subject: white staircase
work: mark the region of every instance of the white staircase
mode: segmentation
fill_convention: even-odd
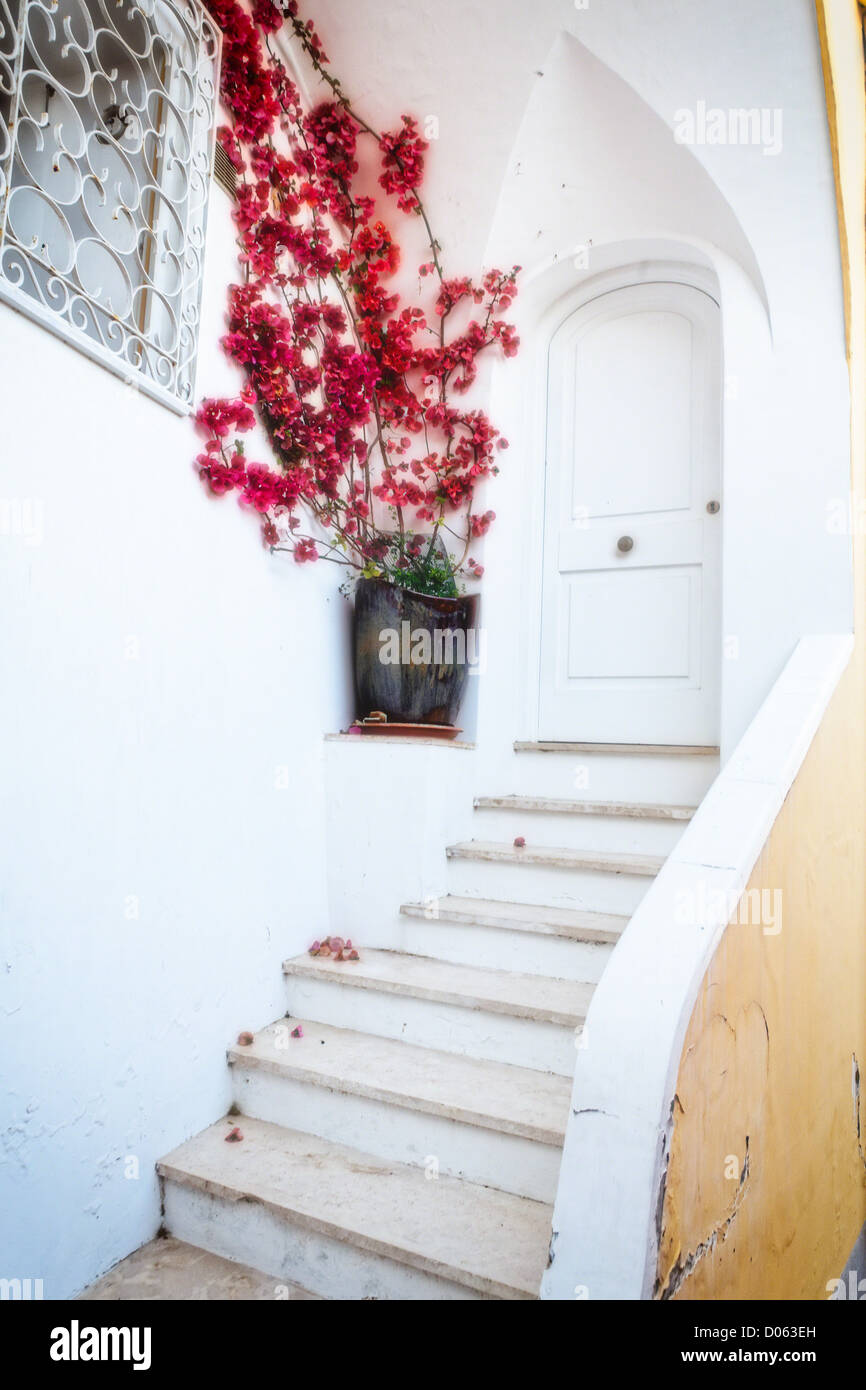
[[[160,1163],[166,1226],[178,1238],[271,1275],[277,1287],[296,1283],[324,1297],[394,1299],[536,1298],[547,1259],[552,1209],[569,1106],[576,1046],[593,992],[616,941],[716,773],[716,750],[603,747],[596,745],[518,745],[506,771],[510,787],[475,799],[478,837],[447,848],[448,892],[433,901],[403,904],[405,951],[362,949],[359,963],[304,956],[285,962],[288,1015],[230,1052],[236,1114],[189,1141]],[[242,1129],[243,1142],[225,1142],[235,1123]],[[585,791],[574,793],[576,765]]]

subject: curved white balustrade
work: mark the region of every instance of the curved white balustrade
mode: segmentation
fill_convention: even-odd
[[[684,1039],[702,980],[812,742],[854,648],[852,634],[803,637],[741,741],[717,777],[683,835],[625,929],[592,1000],[580,1043],[553,1223],[552,1260],[544,1279],[541,1298],[606,1300],[651,1298],[657,1262],[657,1208],[673,1101]]]

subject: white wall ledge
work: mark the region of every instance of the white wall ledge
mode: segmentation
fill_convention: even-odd
[[[476,743],[462,740],[420,736],[416,737],[403,735],[359,734],[341,732],[323,735],[326,742],[365,745],[395,745],[414,746],[427,748],[434,747],[468,750],[475,749]]]
[[[541,1298],[639,1299],[652,1297],[657,1257],[656,1210],[674,1093],[684,1038],[703,977],[775,822],[854,649],[852,634],[804,637],[625,930],[592,1001],[576,1066],[572,1103],[554,1217],[553,1260],[543,1280]]]

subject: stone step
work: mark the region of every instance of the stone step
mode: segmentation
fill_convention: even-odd
[[[164,1184],[165,1222],[171,1235],[219,1255],[244,1261],[277,1278],[288,1278],[315,1293],[335,1299],[536,1299],[550,1241],[552,1208],[548,1205],[444,1175],[431,1181],[425,1168],[389,1162],[356,1149],[253,1119],[221,1121],[182,1145],[157,1165]],[[226,1133],[237,1122],[243,1134],[242,1142],[226,1143]]]
[[[575,941],[615,943],[629,921],[628,915],[578,911],[536,904],[461,897],[449,894],[420,903],[406,903],[401,906],[402,914],[434,921],[450,921],[472,926],[507,929],[560,937]]]
[[[403,948],[412,953],[464,965],[499,969],[597,984],[628,917],[587,912],[581,913],[514,903],[498,903],[446,895],[422,904],[403,904],[401,911],[405,924],[402,939]]]
[[[520,850],[508,841],[467,840],[447,847],[447,890],[450,895],[546,904],[572,910],[632,916],[667,856],[625,854],[604,850],[580,850],[564,846],[540,845],[532,841]]]
[[[719,746],[689,745],[627,744],[545,741],[515,741],[513,746],[516,753],[556,753],[570,755],[577,753],[616,756],[693,757],[719,757],[720,751]]]
[[[636,746],[575,743],[561,744],[519,743],[511,756],[503,756],[486,774],[485,794],[497,796],[514,794],[535,798],[590,801],[598,803],[698,806],[718,772],[719,762],[718,750],[669,748],[645,745]]]
[[[537,847],[559,847],[577,850],[668,857],[688,826],[691,810],[685,806],[633,801],[583,801],[563,797],[512,794],[475,797],[473,805],[472,838],[481,841],[511,842],[520,836]]]
[[[523,976],[509,972],[461,967],[431,959],[395,952],[366,950],[358,962],[338,962],[333,959],[304,955],[284,962],[284,972],[291,977],[337,980],[344,986],[393,994],[480,1011],[573,1027],[584,1019],[593,988],[558,979]]]
[[[234,1100],[243,1114],[354,1146],[385,1159],[422,1165],[435,1154],[440,1172],[547,1202],[554,1198],[571,1090],[570,1079],[491,1061],[483,1061],[304,1020],[300,1040],[290,1036],[298,1021],[282,1019],[257,1034],[249,1047],[234,1046],[228,1054],[233,1070]]]
[[[78,1296],[78,1301],[221,1301],[319,1301],[320,1296],[272,1277],[254,1268],[213,1254],[205,1250],[163,1234],[134,1251]]]
[[[574,1065],[574,1034],[583,1024],[594,984],[465,966],[393,951],[363,950],[359,962],[340,962],[306,955],[284,962],[290,1013],[294,1016],[428,1047],[571,1076]]]
[[[664,863],[664,857],[658,856],[582,850],[566,847],[530,845],[518,848],[506,842],[471,840],[448,846],[446,852],[447,858],[572,870],[653,877],[657,875]]]
[[[559,815],[596,816],[689,821],[697,807],[634,802],[592,801],[553,797],[538,797],[510,794],[503,796],[481,796],[474,798],[474,808],[478,810],[515,810],[532,813],[551,813]]]
[[[556,1146],[563,1143],[571,1086],[563,1078],[490,1061],[482,1061],[316,1023],[302,1022],[303,1038],[290,1038],[298,1020],[281,1019],[255,1035],[251,1047],[233,1046],[227,1056],[236,1069],[260,1070],[348,1094]]]

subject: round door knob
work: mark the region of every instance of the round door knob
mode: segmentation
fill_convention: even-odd
[[[634,539],[630,536],[626,535],[619,538],[617,542],[617,550],[622,554],[626,554],[633,550],[634,546]]]
[[[707,503],[706,510],[709,514],[714,515],[720,511],[720,502],[716,500],[712,500]]]

